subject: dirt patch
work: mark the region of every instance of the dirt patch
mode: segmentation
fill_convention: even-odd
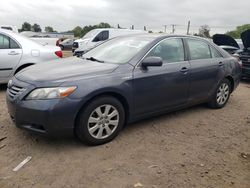
[[[227,106],[220,110],[212,110],[203,105],[196,106],[191,108],[133,124],[126,127],[115,140],[108,144],[96,147],[90,147],[83,145],[74,138],[52,140],[32,135],[15,127],[8,116],[5,100],[5,87],[0,88],[0,138],[7,137],[0,141],[0,146],[5,145],[0,150],[0,187],[37,187],[82,187],[90,188],[94,187],[101,188],[105,187],[109,188],[132,187],[165,188],[204,187],[209,188],[219,187],[250,188],[250,92],[249,83],[243,83],[233,94]],[[32,156],[31,160],[16,173],[11,170],[28,156]]]

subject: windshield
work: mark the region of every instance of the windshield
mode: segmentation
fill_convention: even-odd
[[[104,62],[110,63],[121,64],[126,63],[132,58],[142,49],[150,42],[154,39],[149,37],[148,38],[144,37],[121,37],[123,38],[118,38],[112,39],[102,44],[91,50],[82,56],[83,58],[90,59],[96,59],[100,61],[106,63]]]
[[[90,31],[83,36],[82,39],[89,38],[91,38],[95,36],[99,31],[97,30],[92,30]]]

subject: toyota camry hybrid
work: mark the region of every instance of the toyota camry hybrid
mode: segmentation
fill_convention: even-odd
[[[138,120],[206,102],[211,108],[221,108],[225,106],[231,94],[239,84],[241,73],[241,66],[239,61],[213,43],[201,38],[188,36],[141,34],[114,38],[94,48],[79,58],[73,57],[51,61],[33,66],[19,72],[9,82],[6,96],[9,113],[17,127],[33,132],[50,136],[76,135],[81,141],[93,145],[103,144],[115,138],[124,125]]]

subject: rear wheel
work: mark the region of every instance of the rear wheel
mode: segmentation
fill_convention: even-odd
[[[76,134],[80,140],[87,144],[94,145],[98,145],[106,143],[110,141],[116,137],[123,126],[125,121],[125,114],[123,106],[117,99],[107,96],[97,98],[91,102],[80,112],[78,121],[76,127]]]
[[[219,85],[211,100],[208,104],[210,107],[215,108],[221,108],[225,106],[228,101],[230,97],[231,91],[231,84],[229,80],[228,79],[224,79]]]

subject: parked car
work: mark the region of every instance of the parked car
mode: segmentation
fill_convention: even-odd
[[[235,39],[228,35],[222,34],[217,34],[213,35],[213,42],[228,52],[228,53],[233,54],[237,53],[243,49],[238,43]]]
[[[20,34],[16,33],[6,30],[0,30],[0,84],[7,83],[10,78],[17,73],[28,66],[40,63],[44,61],[56,59],[62,57],[62,53],[60,48],[55,46],[43,46],[27,38],[20,35]]]
[[[77,55],[82,54],[92,48],[100,44],[109,39],[116,38],[114,37],[121,36],[131,34],[136,34],[147,33],[147,31],[138,30],[122,29],[104,28],[100,29],[94,29],[89,32],[80,39],[74,41],[76,42],[73,43],[72,52],[74,52],[77,48],[77,54],[74,55]]]
[[[217,34],[213,36],[213,42],[225,50],[232,55],[238,57],[242,62],[242,77],[250,77],[250,34],[250,30],[243,32],[241,36],[241,41],[233,38],[227,35],[223,34]]]
[[[241,34],[241,36],[243,43],[244,47],[243,51],[239,53],[240,57],[240,58],[242,61],[242,77],[245,77],[250,78],[250,29],[246,31]]]
[[[7,92],[7,103],[10,115],[17,127],[48,136],[70,134],[75,133],[82,142],[94,145],[103,144],[114,139],[125,124],[152,116],[202,103],[208,103],[211,108],[221,108],[225,106],[231,94],[239,84],[241,69],[238,61],[213,43],[201,38],[188,36],[170,35],[155,35],[145,34],[143,35],[125,36],[112,39],[98,46],[85,54],[80,58],[72,57],[33,66],[20,72],[9,82]]]
[[[61,49],[62,50],[67,50],[65,49],[71,50],[73,46],[74,39],[66,39],[61,42],[59,42],[59,46]]]
[[[8,25],[0,25],[0,29],[3,29],[8,30],[13,32],[18,33],[18,30],[16,26]]]
[[[61,38],[55,34],[46,33],[36,32],[28,31],[24,31],[20,33],[21,35],[26,37],[44,46],[47,45],[55,46],[59,46],[59,41],[60,43]]]

